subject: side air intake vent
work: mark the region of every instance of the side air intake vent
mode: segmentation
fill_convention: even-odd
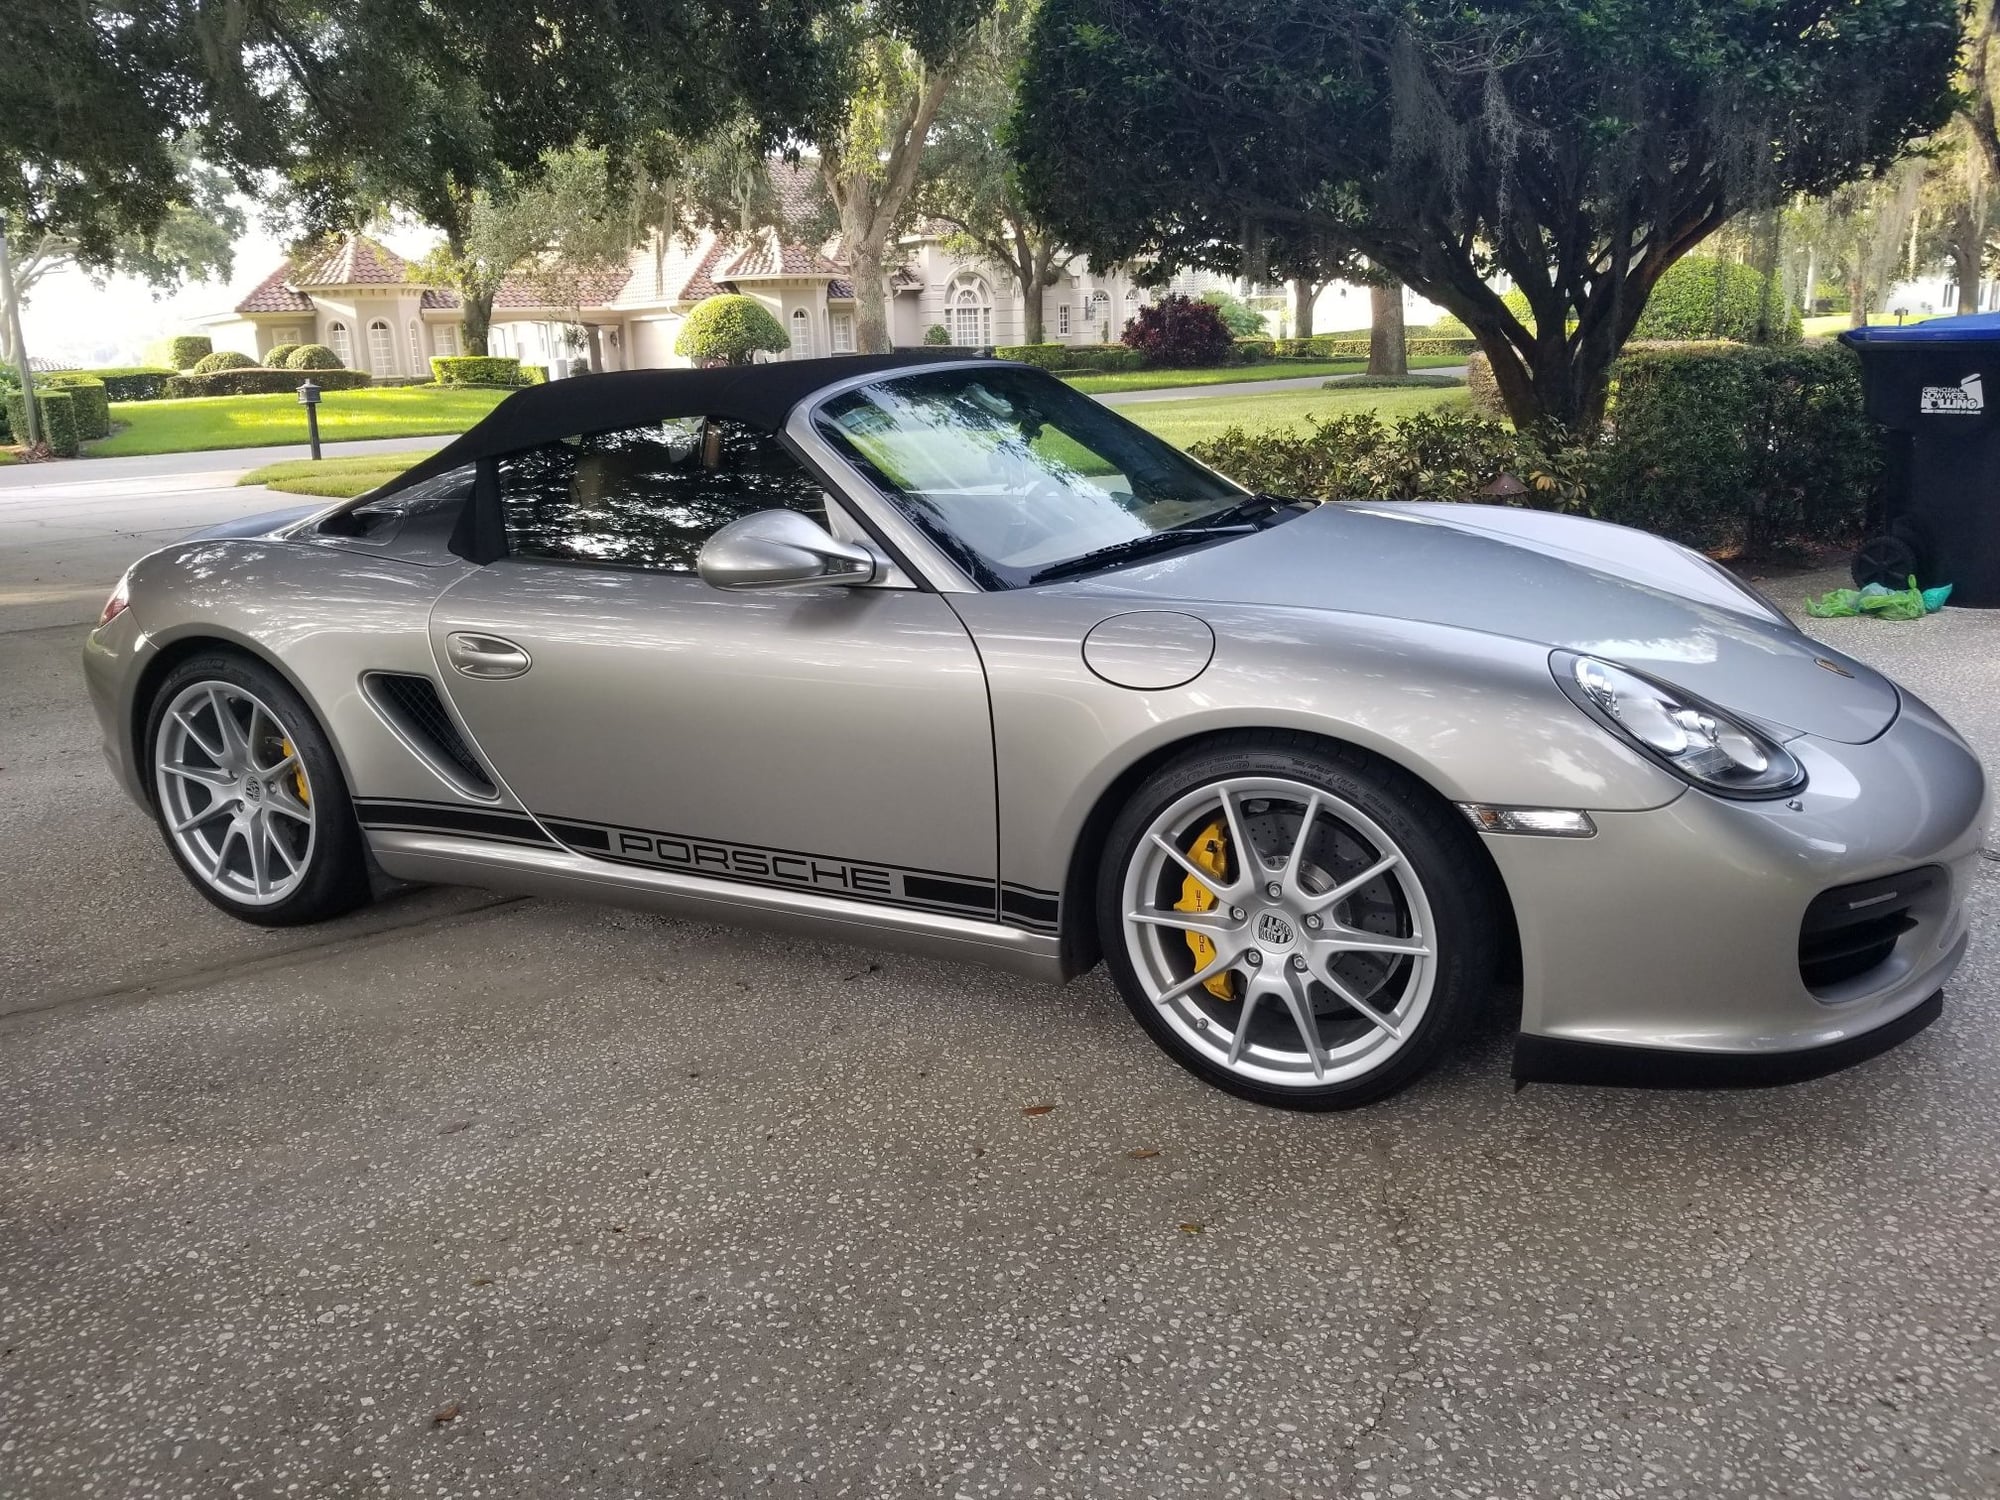
[[[366,675],[363,685],[376,711],[441,777],[470,796],[492,797],[497,789],[450,717],[432,680],[420,675],[378,672]]]

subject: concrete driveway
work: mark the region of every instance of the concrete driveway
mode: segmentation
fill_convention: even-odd
[[[1854,1072],[1780,1091],[1692,1095],[1511,1087],[1505,1017],[1492,1017],[1438,1074],[1384,1107],[1325,1119],[1267,1113],[1202,1089],[1152,1051],[1097,974],[1063,990],[899,956],[468,891],[421,891],[323,929],[274,935],[232,924],[195,897],[101,769],[74,659],[83,628],[124,560],[184,526],[262,507],[263,495],[198,487],[156,497],[0,495],[0,1366],[0,1495],[1057,1497],[1992,1496],[2000,1484],[2000,973],[1983,941],[1930,1032]],[[2000,752],[2000,618],[1954,612],[1921,624],[1830,623],[1827,637],[1896,671]],[[1975,896],[1989,934],[1998,886],[1988,876]]]

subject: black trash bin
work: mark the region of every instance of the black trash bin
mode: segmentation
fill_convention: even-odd
[[[1953,584],[1952,605],[2000,608],[2000,312],[1935,319],[1907,326],[1878,325],[1847,330],[1839,338],[1860,355],[1866,413],[1883,428],[1884,467],[1867,537],[1854,559],[1853,574],[1858,587],[1871,582],[1902,589],[1913,574],[1924,587]]]

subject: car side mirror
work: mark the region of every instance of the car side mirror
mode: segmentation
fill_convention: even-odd
[[[789,509],[771,509],[740,518],[715,531],[702,548],[696,560],[697,574],[712,587],[728,590],[760,590],[869,583],[878,576],[878,560],[872,550],[838,540],[808,516]]]

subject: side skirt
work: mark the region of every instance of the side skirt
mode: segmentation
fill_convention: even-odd
[[[471,885],[519,893],[616,904],[688,919],[741,925],[997,967],[1032,978],[1063,982],[1058,937],[996,922],[886,906],[791,889],[760,886],[632,865],[611,865],[546,842],[529,842],[532,821],[521,817],[519,826],[505,830],[481,828],[472,836],[386,827],[372,818],[366,832],[379,866],[389,876],[414,882]]]

